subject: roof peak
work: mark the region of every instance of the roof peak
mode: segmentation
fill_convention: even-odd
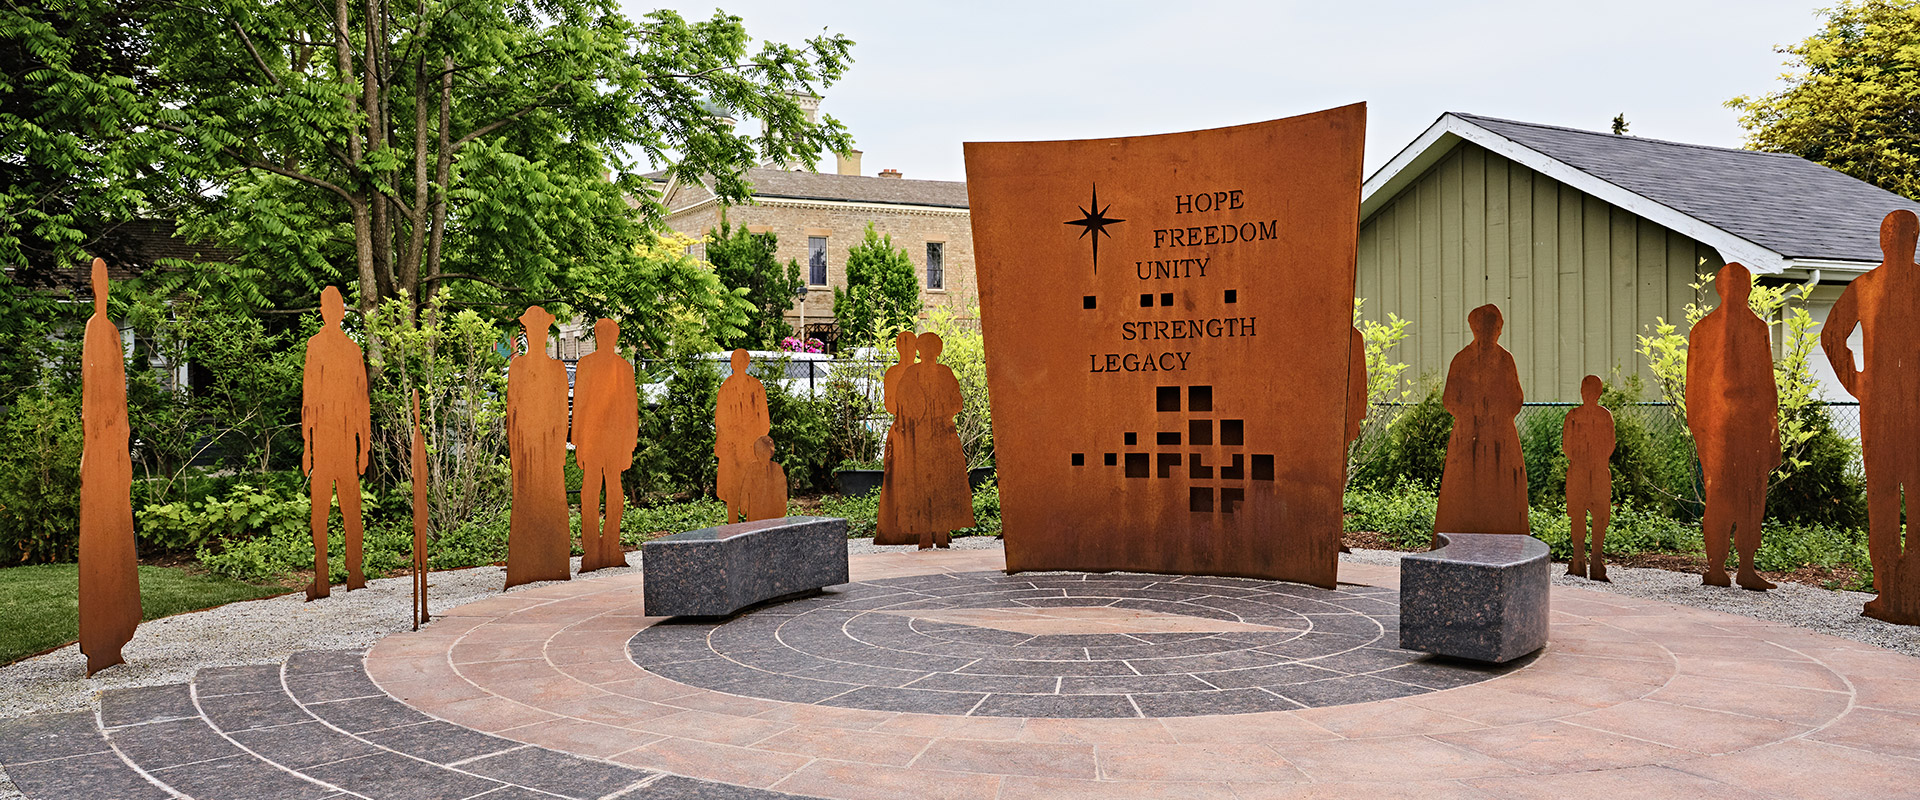
[[[1596,131],[1570,127],[1502,118],[1463,112],[1450,111],[1443,114],[1456,117],[1472,122],[1490,122],[1534,128],[1559,131],[1603,138],[1610,140],[1632,141],[1686,148],[1773,157],[1800,158],[1792,154],[1739,148],[1716,146]]]

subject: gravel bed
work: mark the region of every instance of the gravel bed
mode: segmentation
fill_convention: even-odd
[[[1920,627],[1894,625],[1860,615],[1863,604],[1874,596],[1866,593],[1828,590],[1796,583],[1781,582],[1775,589],[1763,592],[1701,585],[1700,575],[1660,569],[1608,566],[1609,582],[1597,582],[1566,575],[1564,561],[1553,565],[1554,586],[1602,591],[1740,615],[1777,622],[1880,647],[1920,658]],[[1341,559],[1357,563],[1393,565],[1404,553],[1383,550],[1356,550]]]

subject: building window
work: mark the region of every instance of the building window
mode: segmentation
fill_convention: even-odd
[[[926,272],[927,288],[935,290],[944,289],[944,243],[938,242],[929,242],[926,246]]]
[[[823,286],[827,284],[827,237],[809,237],[809,281],[810,285]]]

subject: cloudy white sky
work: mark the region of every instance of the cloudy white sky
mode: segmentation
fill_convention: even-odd
[[[859,0],[722,0],[717,6],[743,19],[754,38],[793,42],[829,30],[855,40],[852,73],[826,92],[823,110],[848,124],[864,157],[865,174],[892,167],[910,178],[964,180],[962,141],[1084,138],[1161,133],[1261,121],[1358,101],[1369,103],[1368,173],[1447,110],[1605,131],[1614,114],[1625,112],[1634,135],[1730,147],[1743,142],[1736,113],[1722,105],[1730,97],[1772,91],[1785,68],[1775,46],[1800,41],[1816,29],[1821,0],[1623,0],[1580,4],[1521,0],[1430,2],[1050,2]],[[713,14],[716,0],[664,3],[622,0],[635,17],[662,6],[701,19]]]

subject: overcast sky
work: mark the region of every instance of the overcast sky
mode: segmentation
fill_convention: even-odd
[[[894,167],[910,178],[964,180],[961,142],[1090,138],[1172,132],[1262,121],[1365,100],[1369,107],[1367,169],[1370,174],[1446,110],[1604,131],[1615,114],[1625,112],[1633,135],[1724,146],[1743,143],[1736,113],[1722,105],[1730,97],[1774,91],[1785,68],[1775,46],[1797,42],[1815,31],[1822,2],[1643,0],[1572,4],[1516,1],[1388,2],[952,2],[789,0],[726,0],[718,6],[744,19],[753,37],[794,43],[827,29],[855,40],[851,74],[826,92],[822,110],[847,124],[864,156],[864,174]],[[623,0],[627,13],[638,16],[663,6],[700,19],[711,16],[717,3]]]

